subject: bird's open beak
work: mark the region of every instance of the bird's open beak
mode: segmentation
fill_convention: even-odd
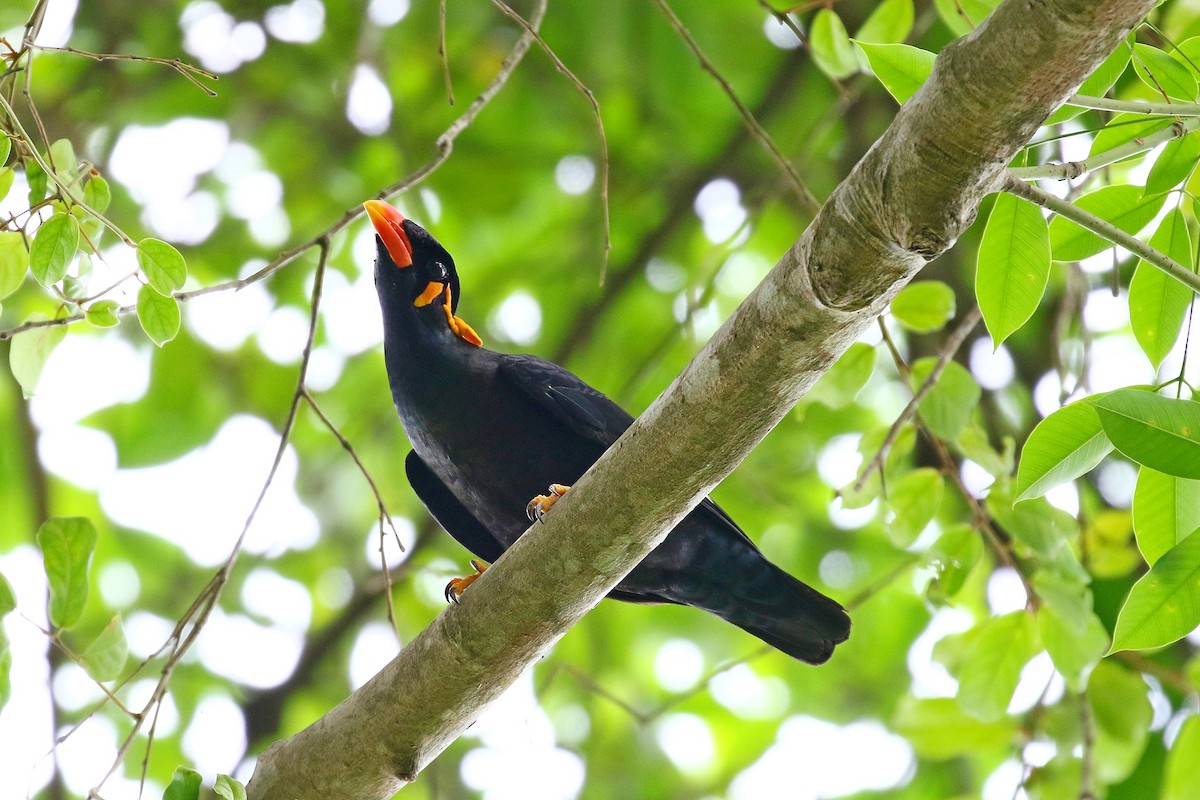
[[[399,267],[409,267],[412,263],[412,247],[408,237],[402,226],[405,219],[401,212],[389,204],[379,200],[368,200],[363,204],[376,232],[384,244],[394,263]]]

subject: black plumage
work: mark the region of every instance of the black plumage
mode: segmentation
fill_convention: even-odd
[[[478,337],[456,314],[460,282],[451,256],[429,233],[385,203],[370,200],[366,205],[378,235],[375,280],[383,314],[387,373],[395,405],[413,448],[406,461],[406,473],[415,492],[441,525],[473,554],[492,562],[527,529],[526,504],[552,483],[570,484],[581,476],[634,420],[616,404],[565,369],[534,356],[501,354],[482,348]],[[706,498],[609,595],[615,599],[643,603],[673,603],[694,606],[716,614],[803,662],[820,664],[849,636],[849,619],[841,606],[770,563],[726,513]]]

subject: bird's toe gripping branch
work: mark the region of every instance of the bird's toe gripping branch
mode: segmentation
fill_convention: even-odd
[[[527,505],[526,512],[530,521],[540,521],[545,513],[569,490],[569,486],[555,483],[548,486],[548,494],[535,496]]]
[[[463,593],[467,587],[480,577],[487,568],[483,562],[473,559],[469,562],[476,573],[460,578],[454,578],[446,585],[444,593],[445,598],[448,603],[459,604],[459,598]]]

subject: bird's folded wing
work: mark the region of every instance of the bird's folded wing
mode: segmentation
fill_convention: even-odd
[[[492,534],[458,499],[450,490],[429,468],[414,451],[410,451],[405,462],[407,477],[418,497],[438,523],[460,543],[475,555],[489,562],[495,561],[503,551],[502,545]]]
[[[538,405],[581,437],[607,448],[633,423],[633,417],[605,395],[589,386],[569,371],[535,356],[521,355],[511,355],[500,358],[499,374]]]

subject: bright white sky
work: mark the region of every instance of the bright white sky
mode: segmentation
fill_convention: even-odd
[[[137,400],[148,388],[152,346],[93,331],[68,337],[51,357],[32,405],[41,460],[52,473],[98,494],[105,513],[116,524],[150,532],[176,544],[197,566],[210,567],[225,559],[264,479],[278,441],[277,421],[236,414],[205,445],[169,463],[150,468],[117,469],[115,446],[107,434],[78,424],[96,409]],[[253,235],[268,248],[283,244],[292,232],[281,206],[283,187],[252,146],[237,140],[221,120],[181,118],[160,126],[130,125],[118,133],[108,170],[139,202],[150,204],[141,221],[157,235],[184,246],[203,241],[215,227],[222,208],[249,224]],[[479,745],[462,761],[463,780],[489,800],[575,797],[586,781],[587,765],[567,748],[585,737],[589,720],[582,708],[567,708],[552,721],[537,705],[528,673],[466,734]],[[804,798],[830,798],[902,785],[913,775],[913,754],[905,741],[870,718],[842,727],[806,716],[789,717],[773,745],[734,780],[728,795],[736,800],[773,795],[802,771]],[[33,625],[44,625],[44,579],[36,550],[26,546],[0,557],[0,569],[15,586],[21,615],[10,615],[5,626],[13,644],[13,698],[0,715],[0,797],[20,797],[38,790],[49,777],[51,737],[45,639]],[[299,653],[311,616],[310,589],[262,569],[249,576],[243,601],[267,626],[238,614],[216,613],[195,649],[206,668],[250,687],[267,687],[286,681]],[[196,0],[183,11],[179,21],[188,53],[208,69],[227,73],[261,56],[270,38],[300,45],[317,43],[323,34],[326,12],[321,0],[297,0],[270,8],[261,22],[238,21],[211,0]],[[186,304],[183,317],[190,331],[213,348],[231,351],[251,337],[267,356],[283,365],[298,363],[308,327],[304,310],[275,306],[263,286],[213,295]],[[309,387],[320,391],[334,385],[347,357],[380,347],[381,331],[369,268],[353,281],[330,272],[322,309],[329,341],[313,353]],[[245,547],[252,552],[273,555],[317,544],[317,519],[296,495],[297,458],[289,449]],[[209,781],[218,772],[246,772],[240,708],[226,696],[208,696],[183,734],[184,751]],[[58,748],[65,779],[71,792],[84,795],[107,772],[123,729],[95,716]],[[708,688],[718,702],[747,719],[770,718],[792,702],[786,684],[743,665],[722,674]],[[140,657],[161,646],[173,622],[134,608],[138,590],[137,573],[120,562],[98,576],[101,595],[114,607],[124,609],[131,650]],[[655,723],[654,735],[662,750],[682,771],[703,775],[716,755],[714,735],[702,717],[674,712]],[[956,681],[931,659],[937,639],[964,628],[963,612],[939,611],[908,654],[914,689],[919,696],[953,696]],[[701,189],[694,204],[706,235],[715,243],[749,231],[738,185],[720,177]],[[391,120],[392,96],[371,64],[359,64],[347,93],[346,117],[365,135],[383,134]],[[1152,380],[1152,373],[1129,336],[1099,336],[1094,343],[1093,390]],[[490,336],[518,345],[532,345],[540,334],[541,314],[536,298],[519,290],[499,304],[486,321]],[[670,692],[691,688],[713,666],[690,640],[675,639],[661,645],[654,662],[655,680]],[[352,683],[359,686],[398,651],[398,642],[381,621],[364,627],[350,655]],[[970,347],[970,366],[982,385],[996,389],[1013,379],[1011,357],[981,338]],[[771,266],[754,254],[733,254],[717,282],[721,293],[740,298]],[[857,468],[857,437],[837,437],[820,458],[820,474],[832,486],[844,485]],[[52,685],[59,703],[68,710],[87,708],[101,696],[80,668],[61,668]],[[1094,331],[1122,331],[1128,322],[1126,302],[1098,289],[1089,296],[1085,317]],[[597,172],[590,156],[571,153],[555,166],[555,180],[566,195],[588,192]],[[132,252],[120,245],[109,247],[96,265],[93,287],[103,286],[136,268]],[[66,44],[76,0],[51,0],[41,43]],[[1053,675],[1046,659],[1033,659],[1024,674],[1013,708],[1032,705]],[[647,277],[661,291],[676,292],[677,315],[688,307],[679,267],[654,261]],[[988,591],[996,613],[1023,605],[1020,583],[1000,573]],[[1013,761],[995,772],[985,788],[986,800],[1011,799],[1021,771]],[[408,0],[371,0],[367,14],[376,25],[397,25],[408,13]],[[823,577],[844,585],[854,568],[847,554],[832,553],[821,565]],[[1057,378],[1049,374],[1037,385],[1036,406],[1043,415],[1059,406]],[[137,797],[137,783],[117,776],[103,787],[108,800]],[[373,259],[372,234],[361,225],[351,241],[358,263]],[[874,511],[832,509],[834,522],[853,529],[870,519]],[[794,36],[767,16],[763,33],[778,47],[794,47]],[[720,321],[715,303],[694,317],[698,335],[708,336]],[[178,729],[180,717],[168,698],[158,722],[162,734]],[[315,590],[347,595],[346,575],[330,573]],[[198,176],[212,172],[224,185],[218,194],[197,189]],[[444,576],[414,580],[415,590],[433,597]],[[17,185],[0,211],[18,213],[25,188]],[[377,565],[375,533],[364,531],[364,559]],[[1079,500],[1068,486],[1053,499],[1073,512]],[[135,706],[149,693],[153,682],[139,681],[129,692]],[[1126,491],[1133,475],[1116,474],[1114,492]],[[435,193],[422,188],[427,208],[441,209]],[[1086,268],[1109,269],[1112,257],[1105,254]],[[136,285],[130,280],[119,299],[129,303]],[[875,398],[897,411],[904,398]],[[411,538],[412,522],[397,519],[403,535]],[[1164,374],[1178,369],[1178,352],[1169,359]],[[244,264],[242,275],[255,271],[262,262]],[[989,479],[975,475],[980,492]]]

